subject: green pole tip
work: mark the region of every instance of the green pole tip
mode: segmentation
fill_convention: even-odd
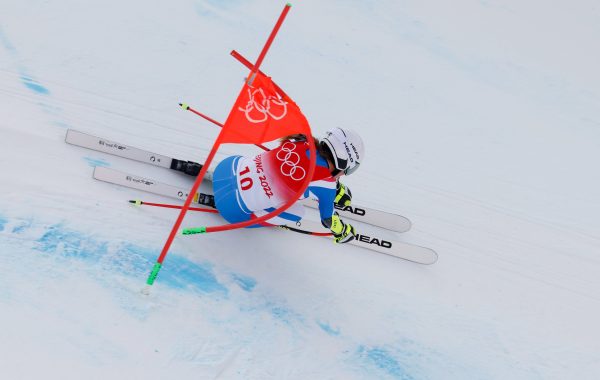
[[[205,233],[206,231],[206,227],[197,227],[195,228],[187,228],[183,229],[182,234],[185,235],[198,234]]]
[[[150,286],[153,285],[154,282],[161,268],[162,264],[158,262],[153,266],[153,268],[147,280],[146,284]]]
[[[135,204],[135,205],[139,206],[143,203],[142,202],[141,200],[129,200],[129,203]]]
[[[290,3],[285,4],[289,7],[290,7],[293,5]]]
[[[180,105],[182,109],[187,110],[189,109],[189,105],[188,105],[185,103],[179,103],[179,105]]]

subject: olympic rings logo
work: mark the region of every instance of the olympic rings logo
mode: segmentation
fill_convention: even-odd
[[[285,142],[275,156],[282,162],[281,168],[281,173],[285,176],[291,177],[294,181],[299,181],[305,178],[306,174],[306,170],[302,167],[297,165],[300,163],[300,156],[295,150],[296,146],[290,142]]]
[[[249,99],[245,107],[238,107],[238,110],[244,112],[248,121],[252,123],[261,123],[267,121],[269,117],[275,120],[279,120],[283,118],[287,115],[287,102],[284,101],[273,95],[266,96],[262,89],[259,88],[251,92],[248,88],[248,93]]]

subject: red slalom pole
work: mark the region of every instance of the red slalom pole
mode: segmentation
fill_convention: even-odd
[[[188,105],[184,103],[179,103],[180,106],[185,110],[187,110],[207,120],[220,127],[220,128],[224,128],[224,125],[209,117],[192,108]],[[259,144],[254,145],[266,151],[270,151],[270,149],[263,145]]]
[[[183,206],[164,246],[147,280],[146,286],[141,293],[149,294],[151,284],[152,286],[162,266],[162,264],[168,252],[194,197],[197,192],[210,164],[214,158],[221,143],[222,130],[207,158]],[[269,213],[258,218],[232,224],[212,227],[202,227],[198,229],[187,229],[189,232],[183,231],[184,234],[190,234],[214,232],[229,230],[236,228],[241,228],[253,225],[276,216],[294,204],[308,186],[309,183],[314,174],[317,160],[313,159],[302,187],[288,202],[276,210]],[[309,145],[310,157],[316,157],[316,148],[313,140],[309,139]]]
[[[184,206],[178,205],[166,204],[147,202],[139,200],[129,200],[129,204],[130,203],[137,205],[143,205],[150,206],[167,208],[176,209],[180,209]],[[278,227],[282,229],[290,231],[304,234],[314,236],[331,236],[333,233],[323,232],[314,232],[302,230],[295,228],[291,226],[271,226],[274,227]],[[212,213],[219,213],[218,210],[213,209],[199,208],[195,207],[191,207],[187,210],[192,211],[196,211]]]
[[[271,33],[258,58],[251,71],[250,75],[248,79],[248,85],[251,85],[254,79],[255,75],[258,71],[271,45],[285,18],[291,7],[291,3],[287,3],[284,8]]]
[[[232,50],[230,54],[241,63],[249,69],[253,69],[253,64],[235,50]],[[287,101],[291,100],[291,99],[276,83],[272,82],[272,83],[276,90],[282,97],[283,99]],[[262,72],[263,71],[258,70],[257,72],[263,75],[268,76]]]
[[[210,122],[222,128],[225,126],[221,123],[193,109],[188,105],[184,103],[179,103],[179,104],[184,110],[188,110]]]
[[[283,226],[278,226],[282,229],[290,231],[308,235],[315,236],[330,236],[334,235],[330,232],[313,232],[301,230],[290,226],[285,225]]]
[[[129,204],[130,203],[140,206],[138,205],[143,205],[157,207],[176,209],[180,209],[184,206],[178,205],[167,204],[157,203],[146,202],[139,200],[129,200]],[[190,212],[191,211],[195,211],[211,213],[218,213],[218,210],[214,209],[203,208],[193,207],[189,207]]]
[[[142,292],[148,294],[162,266],[162,264],[171,246],[195,195],[199,188],[202,181],[208,170],[208,168],[215,156],[217,151],[221,144],[224,128],[222,127],[221,132],[217,138],[184,203],[159,256],[147,280],[146,287]],[[245,227],[261,222],[275,216],[289,208],[303,192],[308,185],[315,171],[316,160],[312,160],[303,188],[290,201],[278,209],[260,217],[255,220],[251,220],[244,222],[235,223],[229,226],[222,226],[208,227],[204,228],[204,232],[214,232]],[[287,3],[280,16],[251,73],[250,79],[246,82],[250,85],[266,54],[285,18],[291,7],[291,4]],[[316,149],[312,140],[309,141],[310,157],[315,157],[316,153]]]
[[[162,266],[162,264],[167,254],[188,210],[194,197],[197,192],[210,164],[214,158],[220,145],[219,139],[217,139],[193,185],[183,205],[176,221],[172,228],[160,254],[147,280],[146,287],[143,291],[144,294],[149,294],[150,288],[153,284]]]

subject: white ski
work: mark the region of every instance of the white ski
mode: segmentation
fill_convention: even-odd
[[[68,129],[66,135],[65,142],[74,145],[121,157],[133,160],[168,169],[171,169],[171,164],[174,158],[133,147],[113,141],[91,135],[71,129]],[[205,180],[212,181],[212,174],[210,171],[205,174]]]
[[[359,233],[356,239],[348,243],[360,247],[388,255],[422,264],[434,264],[437,260],[437,253],[431,249],[411,244],[382,238],[371,233]],[[160,195],[176,199],[182,200],[186,199],[189,194],[187,190],[176,186],[168,185],[152,179],[130,174],[106,167],[95,167],[93,177],[98,180]],[[282,228],[304,233],[317,232],[329,232],[320,223],[304,219],[300,222],[296,224],[282,227]],[[193,203],[198,203],[199,193],[194,196]]]
[[[90,149],[134,160],[169,169],[171,165],[172,158],[129,146],[116,142],[94,136],[74,130],[69,129],[66,135],[65,142]]]
[[[186,189],[162,183],[151,179],[123,172],[113,169],[105,167],[95,167],[94,169],[93,176],[95,179],[135,189],[159,195],[177,199],[184,201],[190,192]],[[193,203],[198,203],[199,192],[194,196]]]
[[[406,232],[410,230],[412,226],[411,221],[407,218],[400,215],[358,205],[352,204],[351,206],[343,207],[334,206],[341,217],[355,220],[382,228],[397,232]],[[318,200],[314,198],[308,198],[301,200],[303,205],[313,208],[318,209]]]
[[[74,130],[68,129],[65,142],[70,144],[133,160],[147,163],[152,165],[170,169],[173,158],[143,150]],[[407,218],[397,214],[353,204],[353,205],[342,208],[336,208],[340,216],[397,232],[405,232],[411,229],[411,221]],[[312,198],[307,198],[301,202],[307,206],[313,208],[318,208],[318,201]],[[205,179],[211,182],[213,173],[207,172]]]
[[[437,253],[432,249],[403,242],[384,239],[375,235],[367,234],[359,232],[354,240],[347,243],[356,246],[399,258],[411,261],[416,263],[428,265],[435,263],[438,258]],[[320,223],[304,219],[294,225],[282,226],[283,229],[287,229],[299,232],[329,232]]]

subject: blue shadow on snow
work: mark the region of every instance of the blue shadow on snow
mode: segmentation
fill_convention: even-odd
[[[231,274],[231,276],[235,283],[243,290],[247,292],[251,292],[255,287],[257,283],[256,280],[250,277],[238,274]]]
[[[87,162],[89,166],[94,167],[98,166],[99,167],[107,167],[111,165],[103,159],[97,159],[90,157],[83,157],[83,159]]]
[[[44,234],[37,241],[37,250],[48,254],[56,255],[60,258],[67,260],[75,258],[99,266],[108,271],[120,273],[124,275],[145,278],[149,273],[159,254],[159,250],[151,249],[129,243],[116,243],[110,244],[106,241],[100,241],[84,233],[67,229],[59,224],[48,227]],[[175,253],[171,253],[160,272],[158,280],[162,284],[177,289],[181,289],[203,293],[219,293],[226,296],[229,290],[219,282],[214,273],[212,265],[205,263],[201,264],[193,262]]]
[[[8,221],[5,217],[4,218],[1,214],[0,217],[0,232],[4,230],[5,229],[5,225],[9,222]]]
[[[35,92],[42,95],[47,95],[49,94],[49,90],[34,80],[26,76],[22,75],[21,78],[22,83],[28,88],[34,92]]]
[[[391,352],[384,348],[378,347],[369,347],[362,345],[357,348],[357,355],[367,367],[375,367],[383,371],[393,378],[401,380],[413,380],[415,378],[409,374]]]
[[[341,336],[340,335],[340,330],[341,329],[332,327],[329,323],[324,322],[320,321],[316,321],[317,325],[325,332],[329,335],[335,337]]]

